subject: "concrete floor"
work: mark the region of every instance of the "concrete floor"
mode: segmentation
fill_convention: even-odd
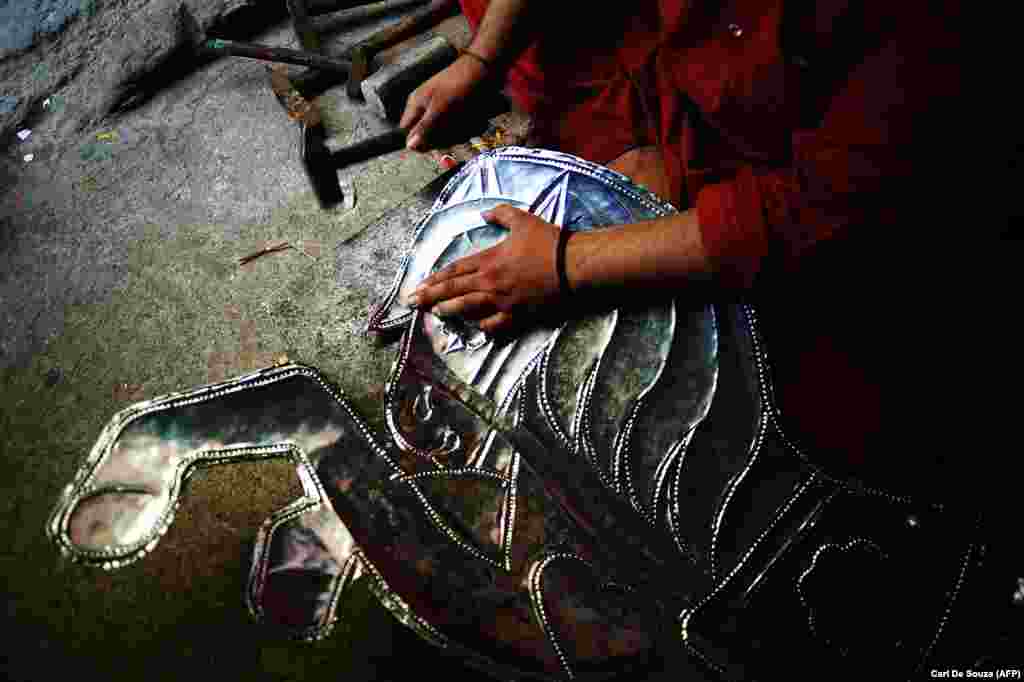
[[[411,226],[429,204],[413,195],[441,173],[432,159],[413,153],[394,153],[340,173],[355,189],[355,207],[326,213],[319,209],[300,164],[297,125],[286,117],[271,94],[262,64],[246,60],[221,60],[197,72],[113,125],[70,139],[56,139],[60,112],[49,112],[25,142],[14,144],[0,160],[0,451],[0,522],[8,545],[0,555],[3,599],[7,606],[5,679],[51,680],[61,673],[121,679],[176,680],[209,672],[247,680],[316,679],[317,675],[361,680],[405,678],[397,670],[410,659],[432,654],[367,601],[348,604],[352,624],[318,645],[281,642],[251,624],[243,602],[246,546],[262,519],[300,494],[299,483],[289,464],[275,462],[212,470],[196,478],[168,535],[147,560],[109,574],[63,563],[44,535],[45,520],[58,496],[114,412],[133,402],[204,384],[270,364],[280,355],[318,367],[351,396],[362,413],[379,428],[380,397],[394,350],[362,335],[368,310],[389,285]],[[386,127],[336,92],[337,125],[357,138]],[[281,240],[297,247],[239,267],[236,259]],[[259,40],[287,46],[292,31],[282,25]],[[359,40],[385,23],[368,24],[345,35],[336,46]]]

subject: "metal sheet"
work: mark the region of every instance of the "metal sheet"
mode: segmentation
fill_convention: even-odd
[[[188,473],[198,466],[283,456],[296,463],[306,495],[268,519],[259,534],[246,601],[255,616],[309,639],[328,635],[349,586],[360,580],[403,624],[493,676],[523,679],[607,679],[647,660],[660,636],[675,623],[689,655],[722,673],[790,674],[794,660],[825,670],[871,650],[895,652],[894,677],[909,677],[935,653],[975,553],[972,527],[951,511],[830,479],[793,450],[777,430],[764,345],[752,306],[682,303],[669,297],[531,330],[501,345],[467,323],[407,309],[399,302],[428,272],[504,240],[504,228],[483,224],[479,212],[503,202],[527,209],[564,229],[593,230],[671,215],[674,209],[617,173],[564,154],[507,147],[478,157],[452,179],[419,224],[391,288],[368,322],[371,330],[404,330],[384,396],[388,433],[373,434],[347,400],[313,367],[289,364],[133,405],[114,416],[59,501],[47,530],[60,549],[76,560],[111,569],[142,558],[168,528]],[[870,574],[880,587],[856,591],[857,599],[839,599],[829,586],[858,580],[848,566]],[[845,617],[864,604],[864,628],[850,627]]]

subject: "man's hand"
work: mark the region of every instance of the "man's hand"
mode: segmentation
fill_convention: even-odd
[[[499,205],[492,210],[481,214],[487,222],[506,226],[511,232],[500,244],[481,252],[461,259],[425,279],[405,303],[418,308],[429,308],[437,316],[457,315],[469,320],[479,320],[479,329],[490,334],[506,332],[525,326],[539,307],[550,304],[558,298],[560,288],[554,258],[560,228],[525,211],[506,205]]]
[[[428,148],[426,142],[430,133],[444,116],[454,112],[477,88],[487,75],[487,66],[470,56],[462,55],[456,61],[415,90],[409,97],[399,127],[408,131],[407,148],[423,152]]]

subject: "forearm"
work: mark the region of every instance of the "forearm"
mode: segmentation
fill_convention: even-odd
[[[677,287],[693,281],[706,281],[712,274],[712,267],[704,251],[700,228],[695,211],[688,211],[669,217],[610,228],[575,233],[569,241],[566,250],[566,274],[572,291],[591,292],[612,288]]]
[[[477,32],[469,47],[472,52],[493,63],[508,64],[515,60],[534,37],[537,0],[491,0]]]

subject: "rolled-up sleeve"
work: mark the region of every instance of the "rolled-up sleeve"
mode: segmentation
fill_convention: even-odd
[[[908,237],[924,203],[944,199],[942,186],[934,182],[944,176],[948,182],[953,161],[950,133],[962,125],[957,112],[961,94],[960,59],[956,39],[942,30],[941,21],[918,17],[918,23],[911,21],[835,79],[818,81],[824,92],[818,126],[798,131],[793,135],[791,163],[785,167],[743,166],[723,182],[706,185],[697,194],[695,204],[705,250],[723,286],[747,289],[764,269],[784,271],[796,268],[804,257],[823,241],[865,231],[884,248],[886,239]],[[947,194],[955,188],[947,182]]]

